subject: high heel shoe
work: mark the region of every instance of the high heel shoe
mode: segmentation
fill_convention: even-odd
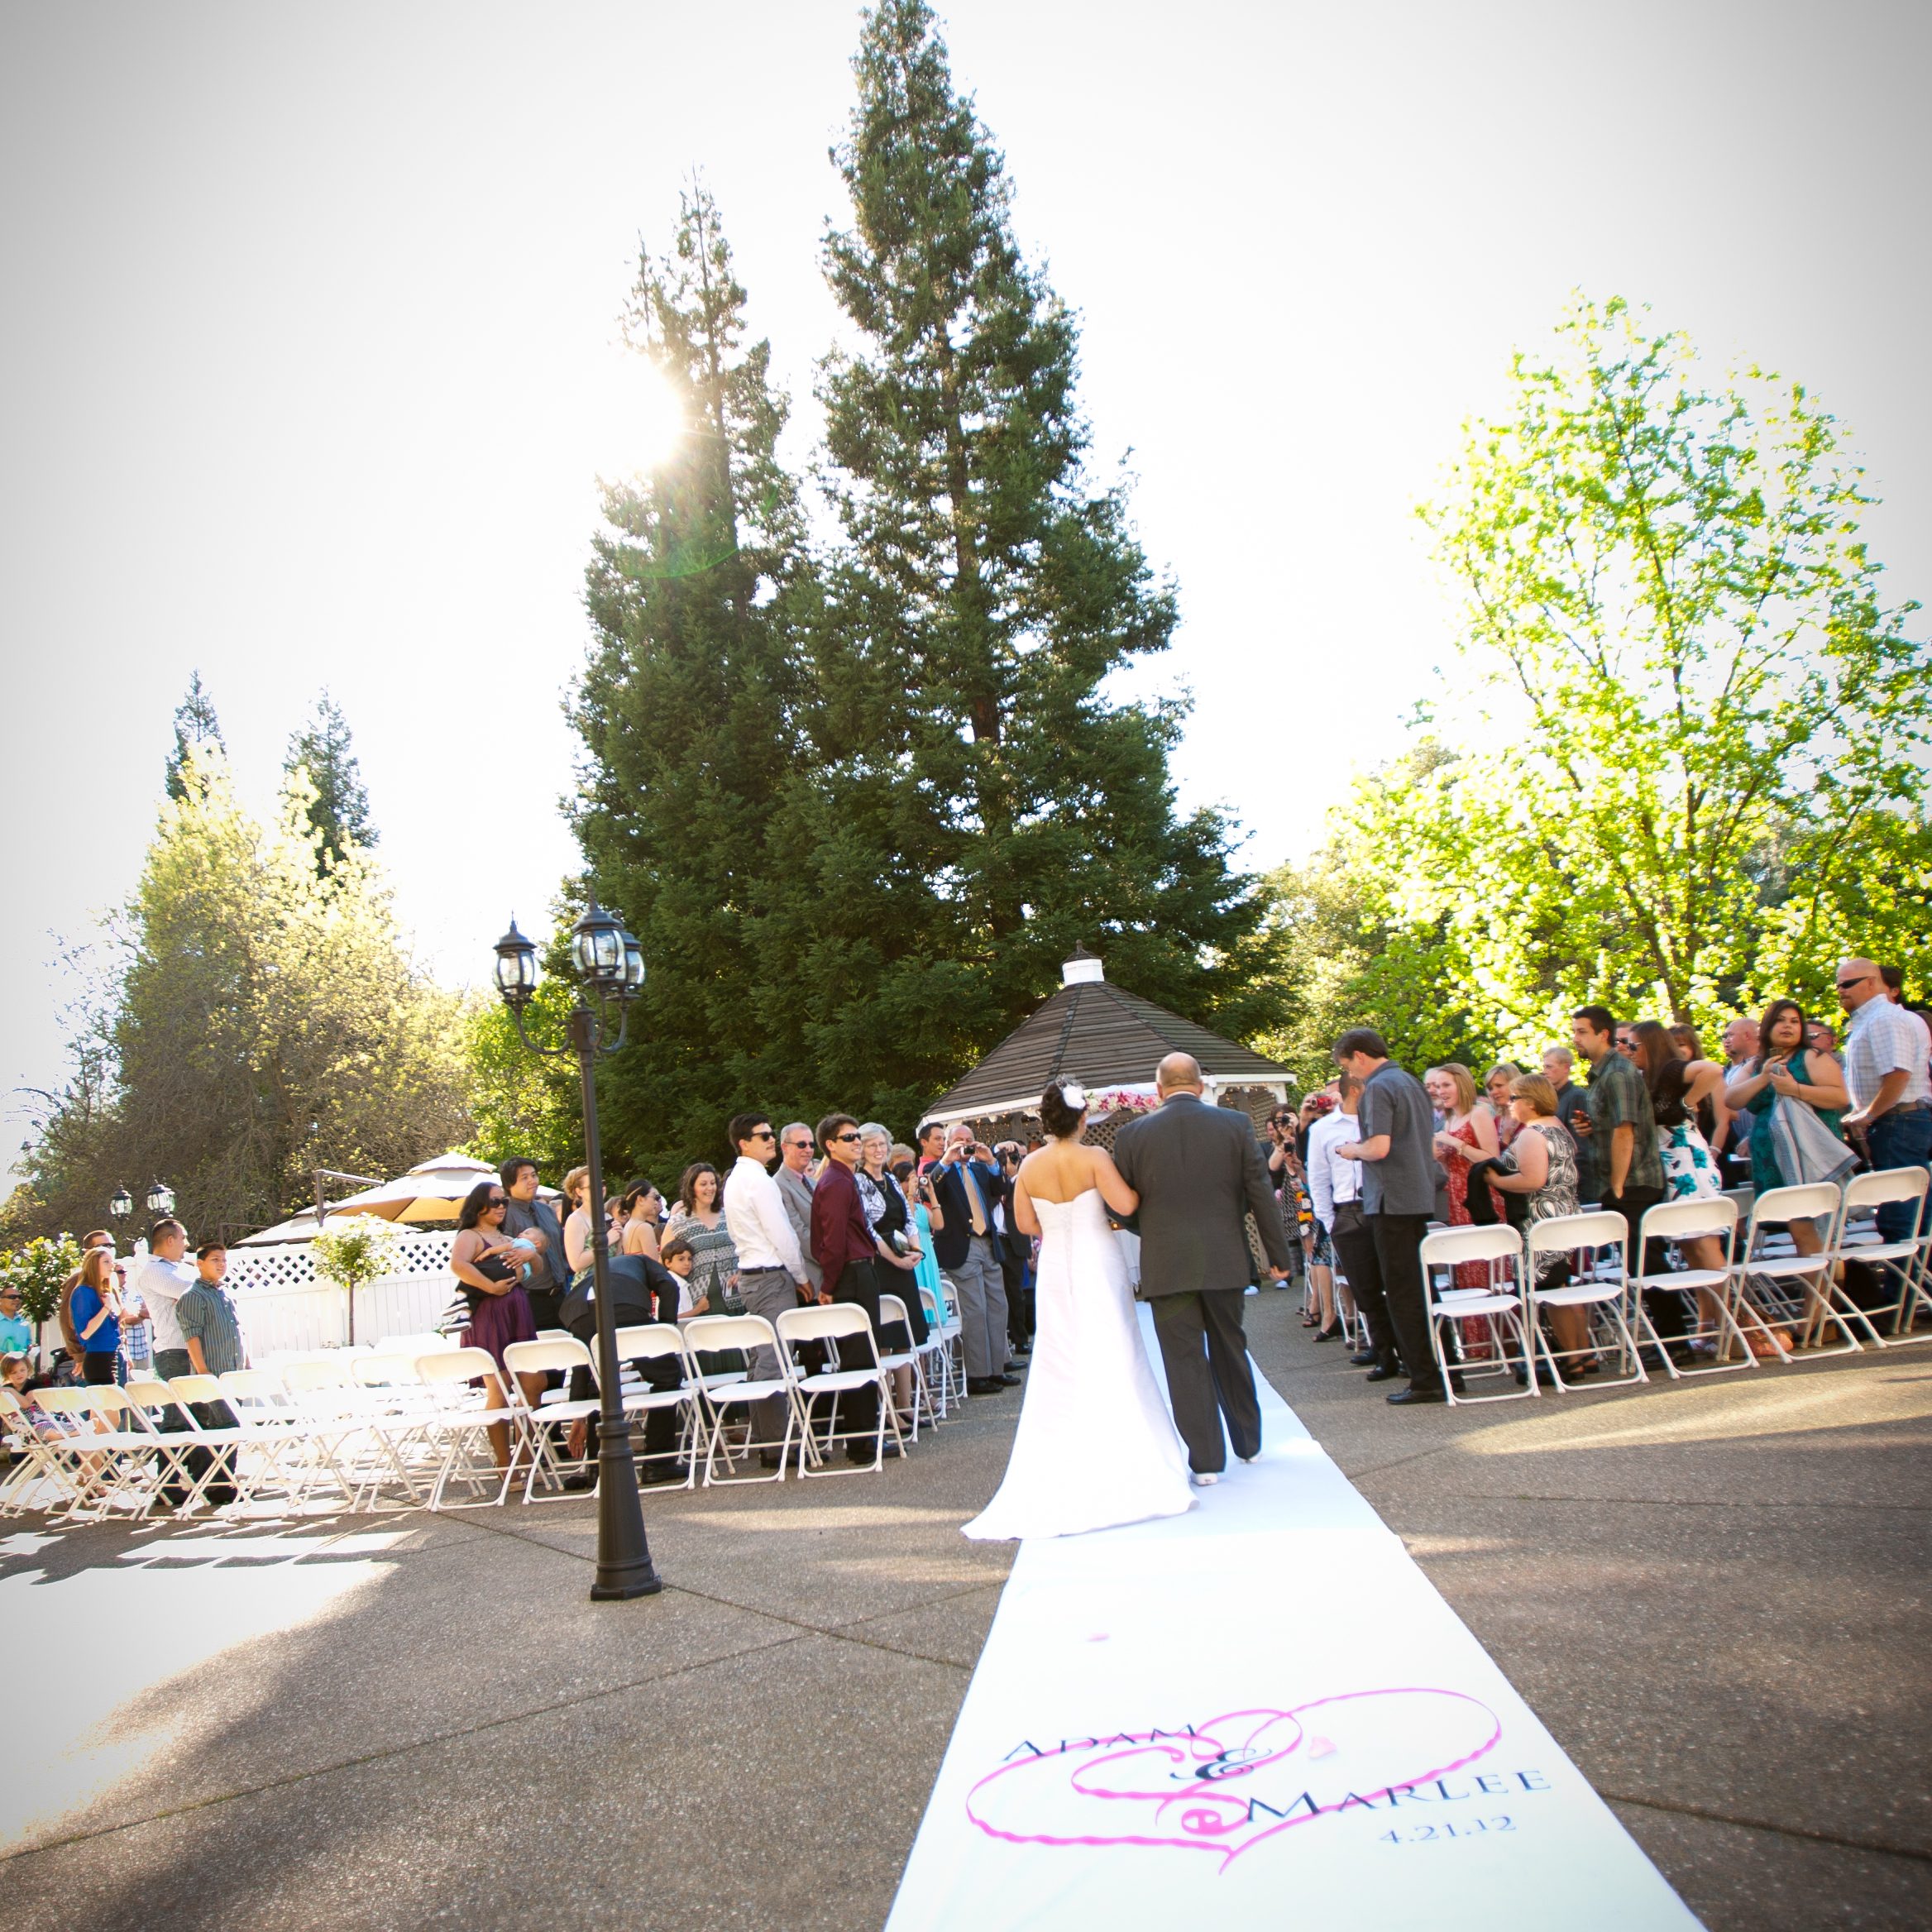
[[[1341,1323],[1337,1322],[1317,1330],[1312,1338],[1316,1342],[1325,1342],[1339,1337],[1342,1332]]]
[[[1301,1318],[1301,1326],[1312,1328],[1317,1326],[1318,1316],[1313,1313],[1304,1313]]]

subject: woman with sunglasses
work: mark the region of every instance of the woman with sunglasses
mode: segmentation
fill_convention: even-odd
[[[502,1228],[509,1199],[500,1180],[478,1183],[462,1203],[449,1264],[470,1309],[470,1321],[460,1337],[461,1346],[485,1349],[495,1361],[505,1381],[489,1385],[485,1407],[503,1408],[508,1372],[505,1353],[510,1342],[536,1339],[536,1327],[521,1279],[522,1268],[533,1251],[532,1245],[506,1236]],[[488,1431],[498,1467],[508,1467],[509,1458],[508,1425],[498,1424]],[[539,1375],[521,1378],[525,1399],[533,1406],[540,1400],[547,1379]]]

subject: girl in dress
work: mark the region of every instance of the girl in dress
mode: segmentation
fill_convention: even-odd
[[[1768,1005],[1759,1027],[1758,1050],[1746,1075],[1732,1084],[1724,1098],[1748,1126],[1753,1187],[1759,1193],[1793,1183],[1778,1167],[1772,1122],[1776,1101],[1781,1097],[1810,1106],[1837,1139],[1844,1139],[1840,1121],[1850,1102],[1843,1069],[1831,1055],[1805,1045],[1808,1021],[1798,1002],[1781,998]],[[1800,1254],[1817,1254],[1823,1246],[1815,1222],[1796,1220],[1788,1226],[1794,1246]]]
[[[1492,1186],[1524,1199],[1529,1222],[1580,1213],[1576,1142],[1557,1117],[1557,1096],[1548,1080],[1539,1075],[1518,1075],[1510,1084],[1509,1098],[1517,1132],[1489,1173]],[[1588,1310],[1584,1306],[1552,1306],[1543,1310],[1566,1378],[1574,1380],[1595,1373],[1601,1364],[1590,1350]],[[1537,1282],[1539,1289],[1557,1286],[1570,1278],[1571,1264],[1563,1255],[1552,1252],[1537,1256]]]
[[[686,1169],[680,1183],[678,1201],[664,1226],[664,1237],[681,1237],[693,1257],[688,1289],[693,1306],[705,1301],[711,1314],[739,1314],[744,1312],[737,1295],[738,1265],[734,1246],[724,1224],[721,1205],[721,1184],[716,1169],[707,1163],[696,1163]]]

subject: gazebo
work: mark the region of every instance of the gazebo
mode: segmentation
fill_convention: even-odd
[[[1294,1081],[1288,1069],[1106,980],[1102,960],[1080,948],[1063,964],[1063,985],[957,1084],[926,1110],[924,1119],[972,1123],[981,1139],[1025,1138],[1035,1129],[1040,1099],[1055,1078],[1074,1078],[1088,1088],[1093,1107],[1093,1138],[1103,1145],[1112,1140],[1109,1122],[1152,1103],[1154,1072],[1161,1058],[1175,1050],[1190,1053],[1201,1065],[1209,1102],[1246,1111],[1257,1121],[1287,1098]]]

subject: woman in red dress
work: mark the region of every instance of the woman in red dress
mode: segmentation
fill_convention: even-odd
[[[1473,1224],[1467,1201],[1470,1164],[1474,1160],[1494,1157],[1499,1150],[1494,1117],[1481,1104],[1471,1069],[1458,1062],[1430,1068],[1423,1082],[1432,1102],[1442,1117],[1442,1126],[1434,1136],[1434,1150],[1447,1174],[1452,1227]],[[1491,1277],[1488,1263],[1465,1263],[1456,1267],[1454,1284],[1456,1289],[1487,1289]]]

